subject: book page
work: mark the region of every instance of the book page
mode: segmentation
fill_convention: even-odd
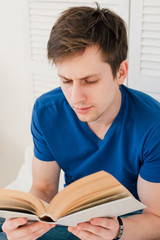
[[[22,210],[33,212],[39,215],[43,214],[45,211],[45,207],[41,200],[29,193],[18,191],[6,189],[0,189],[0,209],[2,210],[6,209],[11,210],[15,210],[13,209],[19,210],[17,209],[24,211]]]
[[[4,210],[0,210],[0,217],[11,219],[14,218],[24,217],[28,219],[29,222],[34,222],[39,221],[39,218],[37,217],[38,216],[30,213],[21,212],[17,211],[11,211],[7,210],[9,211]]]
[[[54,223],[56,224],[70,226],[75,226],[79,223],[82,222],[86,222],[90,221],[90,219],[97,217],[115,217],[123,215],[129,213],[145,208],[146,206],[134,198],[132,197],[128,197],[120,199],[117,200],[102,204],[71,214],[67,215],[68,216],[63,217],[56,222]]]
[[[24,212],[28,212],[36,214],[36,212],[32,206],[28,204],[26,204],[26,202],[13,199],[7,198],[6,196],[5,200],[0,198],[0,209],[3,210],[17,211]]]
[[[101,204],[107,203],[113,201],[127,197],[128,197],[128,193],[127,194],[126,192],[117,194],[107,197],[105,197],[101,199],[96,200],[92,202],[90,202],[79,207],[78,207],[74,210],[70,211],[67,215],[71,213],[73,213],[87,209],[92,207],[97,206]]]
[[[51,202],[47,210],[48,214],[53,216],[53,219],[57,220],[58,219],[79,207],[90,202],[109,196],[120,193],[124,192],[128,192],[128,194],[130,194],[128,190],[117,181],[113,176],[108,173],[104,171],[101,171],[96,173],[89,175],[74,182],[69,185],[56,195]]]

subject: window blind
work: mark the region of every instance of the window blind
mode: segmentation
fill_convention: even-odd
[[[145,0],[143,5],[142,20],[141,42],[141,56],[140,60],[141,62],[140,67],[140,71],[142,75],[144,75],[149,76],[147,75],[159,77],[160,75],[160,1],[158,0]]]
[[[129,47],[129,63],[128,86],[134,88],[147,93],[154,97],[158,100],[160,100],[160,0],[135,0],[131,1],[130,14],[130,24]]]

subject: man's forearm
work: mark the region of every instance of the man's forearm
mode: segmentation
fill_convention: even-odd
[[[146,213],[147,214],[143,214],[135,215],[130,217],[122,218],[124,226],[124,232],[121,239],[124,240],[160,240],[160,217],[157,216],[152,214]]]
[[[52,199],[57,193],[57,189],[50,191],[46,189],[42,189],[37,187],[32,186],[32,187],[29,192],[35,196],[48,203],[50,203],[50,202]]]

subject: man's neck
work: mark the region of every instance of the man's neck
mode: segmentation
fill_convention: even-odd
[[[100,118],[95,121],[89,122],[87,122],[87,124],[92,131],[93,131],[102,141],[104,137],[119,112],[121,105],[121,100],[122,96],[120,90],[119,93],[117,97],[110,107]]]

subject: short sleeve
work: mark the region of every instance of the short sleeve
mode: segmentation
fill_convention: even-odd
[[[157,126],[153,128],[148,132],[146,139],[144,143],[143,150],[143,162],[142,166],[140,170],[140,175],[144,180],[152,182],[160,183],[160,126]]]
[[[36,107],[36,102],[33,108],[32,116],[31,127],[31,132],[33,137],[34,149],[34,154],[37,159],[45,161],[53,161],[55,160],[54,157],[49,150],[49,149],[46,142],[44,137],[43,134],[41,127],[39,123],[38,115],[38,111]],[[46,124],[47,126],[47,123]]]

